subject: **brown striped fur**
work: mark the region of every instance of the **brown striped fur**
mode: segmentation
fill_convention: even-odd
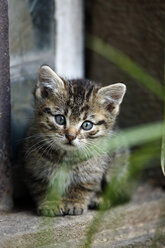
[[[76,150],[81,150],[88,155],[88,144],[95,146],[95,141],[103,137],[112,135],[116,117],[119,112],[119,107],[125,93],[125,86],[122,84],[116,84],[105,87],[101,87],[88,80],[81,79],[75,80],[68,80],[60,78],[49,66],[42,66],[39,71],[38,82],[34,91],[35,103],[35,115],[34,120],[29,129],[27,137],[25,140],[25,162],[24,166],[25,180],[31,194],[36,202],[39,213],[50,216],[68,214],[80,214],[85,211],[92,201],[95,195],[101,191],[101,185],[102,181],[105,177],[106,172],[112,167],[114,158],[111,154],[98,155],[83,162],[72,166],[72,159]],[[44,203],[48,188],[52,180],[57,177],[65,179],[60,183],[65,185],[60,185],[61,195],[61,201],[58,205],[50,208],[45,206]],[[85,130],[81,127],[84,121],[89,121],[94,124],[91,130]],[[63,115],[65,118],[65,124],[59,125],[55,120],[56,115]],[[63,161],[69,159],[71,163],[68,167],[64,165]]]

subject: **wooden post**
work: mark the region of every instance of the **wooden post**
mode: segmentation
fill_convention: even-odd
[[[7,0],[0,0],[0,211],[6,211],[11,210],[13,205],[12,200],[12,195],[11,172],[11,162],[10,155],[11,157],[10,123],[10,109],[11,111],[10,102],[10,86],[9,63],[9,54],[8,31],[8,4]]]

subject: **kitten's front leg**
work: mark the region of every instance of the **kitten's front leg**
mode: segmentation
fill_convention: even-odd
[[[64,215],[64,206],[63,202],[60,197],[55,190],[51,191],[48,190],[48,181],[43,179],[35,178],[32,173],[27,173],[26,176],[28,178],[27,183],[29,190],[34,201],[36,206],[36,211],[38,215],[51,217]]]
[[[73,186],[71,187],[70,187],[66,196],[63,200],[64,206],[64,211],[65,215],[80,215],[87,211],[88,203],[91,193],[90,191],[82,187],[78,186]]]
[[[54,187],[50,189],[48,186],[46,193],[45,191],[45,193],[44,198],[39,202],[38,203],[37,211],[39,215],[51,217],[59,216],[63,216],[65,213],[65,207],[64,202],[58,191]]]
[[[79,187],[71,187],[68,192],[66,196],[63,198],[58,197],[60,196],[54,195],[55,196],[51,199],[47,199],[47,196],[38,206],[38,207],[37,211],[39,215],[52,217],[56,216],[71,215],[80,215],[84,213],[87,209],[87,205],[89,196],[89,192]]]

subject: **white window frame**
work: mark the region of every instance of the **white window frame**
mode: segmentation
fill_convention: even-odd
[[[55,35],[55,69],[58,74],[65,77],[72,78],[82,78],[84,75],[84,47],[83,12],[83,0],[55,0],[55,28],[56,26]]]

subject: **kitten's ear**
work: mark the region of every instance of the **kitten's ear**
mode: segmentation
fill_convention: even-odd
[[[101,103],[105,105],[107,110],[114,113],[118,113],[119,107],[123,99],[124,95],[126,91],[126,86],[122,83],[117,83],[104,87],[100,88],[98,92],[98,96]]]
[[[48,66],[46,65],[42,65],[44,66],[41,66],[38,72],[38,81],[36,87],[35,94],[36,98],[44,98],[48,97],[49,93],[53,92],[55,93],[59,91],[60,89],[64,89],[64,83],[62,79]]]

